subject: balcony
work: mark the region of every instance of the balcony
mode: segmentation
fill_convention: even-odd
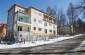
[[[19,11],[15,13],[15,22],[26,24],[30,24],[31,23],[31,19],[28,13],[24,12],[19,12]]]
[[[44,19],[43,20],[51,23],[56,24],[56,19],[50,16],[46,15],[44,15]]]

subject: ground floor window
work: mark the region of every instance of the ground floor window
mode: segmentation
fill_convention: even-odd
[[[45,29],[44,32],[47,33],[47,29]]]
[[[49,30],[49,32],[52,32],[52,30]]]
[[[22,26],[18,26],[18,31],[22,31]]]
[[[34,30],[36,30],[36,27],[34,27]]]

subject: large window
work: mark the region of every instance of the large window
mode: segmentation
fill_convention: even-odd
[[[45,29],[44,32],[47,33],[47,29]]]
[[[36,27],[34,27],[34,30],[36,30]]]
[[[18,26],[18,31],[22,31],[22,26]]]
[[[42,31],[42,29],[40,28],[37,29],[40,31]]]
[[[41,12],[40,14],[39,12],[39,16],[42,16]]]
[[[34,17],[34,22],[36,22],[36,19]]]
[[[19,17],[18,20],[19,21],[21,21],[22,23],[23,19],[23,18]]]

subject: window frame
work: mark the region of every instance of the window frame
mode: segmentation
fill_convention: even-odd
[[[42,14],[40,13],[37,15],[42,16]]]
[[[44,33],[47,33],[47,29],[44,29]]]
[[[34,17],[34,22],[36,22],[36,19]]]
[[[38,28],[39,31],[42,31],[42,28]]]
[[[23,18],[19,17],[18,20],[18,21],[23,22]]]
[[[37,21],[40,23],[42,23],[42,21],[40,20]]]
[[[36,27],[34,27],[33,30],[36,30]]]
[[[49,32],[52,32],[52,30],[49,30]]]
[[[18,26],[18,31],[22,31],[22,26]]]
[[[49,26],[52,26],[52,23],[49,23]]]
[[[44,22],[44,26],[47,26],[47,22]]]

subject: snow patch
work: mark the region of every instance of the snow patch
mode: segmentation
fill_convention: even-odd
[[[77,37],[78,36],[83,35],[81,34],[79,35],[78,35],[67,37],[61,37],[53,39],[49,39],[48,41],[40,40],[42,41],[35,41],[34,43],[30,42],[25,42],[25,44],[23,43],[16,43],[11,45],[3,44],[0,45],[0,49],[4,49],[17,48],[21,48],[26,47],[37,46],[41,45],[48,44],[60,41],[68,39]]]

